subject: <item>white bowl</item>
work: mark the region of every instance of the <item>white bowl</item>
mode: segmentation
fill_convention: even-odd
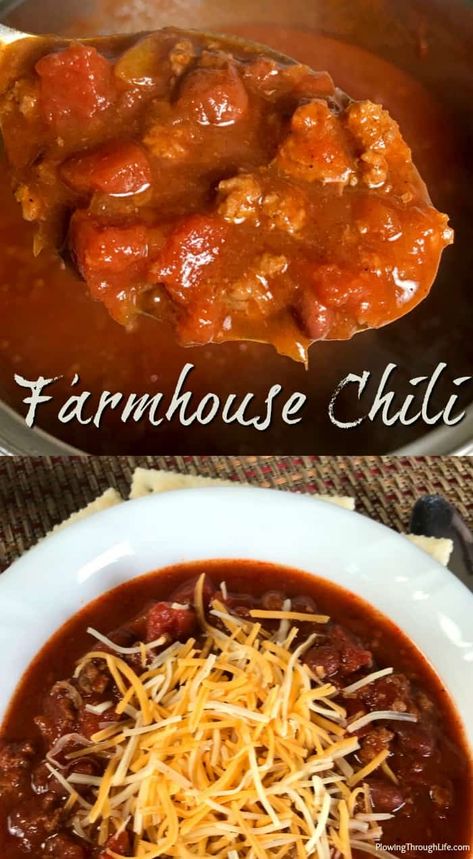
[[[0,577],[0,652],[3,656],[0,696],[0,720],[5,712],[19,678],[41,646],[64,621],[93,598],[131,578],[173,563],[214,558],[246,558],[279,563],[324,576],[361,596],[392,619],[426,655],[451,694],[470,741],[473,745],[473,637],[472,632],[473,596],[454,576],[400,535],[360,515],[305,496],[259,489],[237,487],[186,490],[151,496],[101,512],[49,538],[25,554]]]

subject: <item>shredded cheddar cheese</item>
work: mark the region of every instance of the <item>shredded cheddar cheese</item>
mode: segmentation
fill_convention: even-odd
[[[250,621],[228,614],[223,603],[214,600],[210,614],[220,619],[220,628],[211,625],[203,607],[203,577],[197,585],[195,603],[204,638],[173,643],[157,655],[147,650],[145,664],[133,669],[118,653],[92,650],[78,663],[77,677],[90,660],[103,660],[119,693],[115,722],[92,736],[91,743],[67,756],[72,763],[92,753],[104,761],[102,777],[70,772],[67,778],[49,765],[68,792],[67,807],[75,833],[104,845],[109,837],[127,828],[132,834],[133,847],[129,859],[216,857],[220,859],[276,859],[282,857],[330,859],[331,855],[351,859],[353,847],[373,848],[380,835],[379,816],[373,813],[364,777],[386,763],[387,751],[381,752],[362,768],[345,759],[360,747],[343,707],[335,699],[339,692],[334,685],[314,676],[302,658],[317,635],[301,640],[297,627],[286,622],[297,620],[325,623],[328,617],[288,611],[252,611]],[[272,636],[256,621],[267,618],[282,622]],[[79,785],[87,785],[89,803],[78,794]]]
[[[288,610],[264,610],[254,609],[249,612],[252,618],[264,619],[275,620],[273,619],[284,620],[284,619],[305,622],[319,623],[323,624],[328,622],[330,618],[326,615],[315,614],[299,612]]]

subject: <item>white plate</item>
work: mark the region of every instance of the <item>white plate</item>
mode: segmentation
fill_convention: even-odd
[[[364,517],[310,497],[260,489],[238,487],[185,490],[147,497],[118,506],[78,523],[49,538],[23,556],[0,577],[0,651],[3,655],[0,691],[0,715],[1,719],[20,676],[43,643],[65,620],[92,599],[124,581],[166,565],[186,561],[216,558],[244,558],[275,562],[319,574],[359,594],[397,623],[426,655],[449,690],[473,745],[473,596],[455,577],[400,535]]]

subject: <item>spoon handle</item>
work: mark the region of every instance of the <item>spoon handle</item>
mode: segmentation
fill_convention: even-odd
[[[454,545],[454,552],[449,567],[461,581],[473,590],[473,534],[465,521],[456,508],[440,495],[426,495],[417,500],[412,511],[410,529],[412,533],[432,537],[453,539]]]
[[[9,27],[5,25],[0,23],[0,46],[8,45],[20,39],[23,39],[28,36],[28,34]]]

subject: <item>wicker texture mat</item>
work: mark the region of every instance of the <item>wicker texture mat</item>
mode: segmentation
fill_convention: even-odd
[[[68,515],[82,507],[110,486],[117,488],[125,499],[128,495],[131,475],[136,466],[151,467],[229,479],[261,486],[302,492],[350,495],[356,499],[356,509],[398,530],[407,531],[412,504],[421,494],[440,493],[454,503],[468,522],[473,520],[473,459],[468,457],[309,457],[204,457],[131,457],[0,457],[0,570],[4,569],[17,557]]]

